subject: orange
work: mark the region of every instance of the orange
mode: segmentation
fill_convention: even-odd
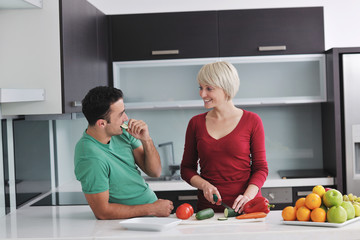
[[[315,222],[325,222],[326,220],[326,211],[322,208],[316,208],[311,211],[311,215],[310,216],[312,221]]]
[[[297,220],[302,221],[308,221],[310,220],[311,210],[304,206],[303,206],[298,209],[297,208],[296,215]]]
[[[298,209],[303,206],[305,206],[305,197],[301,197],[303,198],[300,198],[296,201],[295,206],[297,209]]]
[[[282,211],[282,217],[284,221],[295,221],[296,219],[296,207],[290,206],[285,207]]]
[[[322,185],[318,185],[314,187],[312,191],[312,192],[317,194],[322,198],[326,191],[324,187]]]
[[[321,198],[318,194],[314,193],[311,193],[307,195],[305,199],[305,206],[311,210],[317,208],[319,208],[321,206],[322,200],[321,202]]]

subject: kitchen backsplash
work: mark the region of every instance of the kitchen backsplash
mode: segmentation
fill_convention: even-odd
[[[320,104],[300,104],[298,105],[270,106],[262,107],[244,107],[244,109],[255,112],[262,118],[265,130],[265,135],[267,158],[270,174],[275,174],[278,170],[291,169],[321,169],[323,165],[322,147],[321,112]],[[155,110],[127,110],[128,118],[140,119],[144,120],[149,126],[150,133],[156,146],[163,143],[172,142],[174,149],[174,160],[176,164],[180,164],[182,157],[184,145],[185,134],[188,122],[192,116],[206,111],[202,108],[197,109]],[[73,120],[56,120],[57,161],[59,184],[66,183],[75,179],[73,172],[73,157],[74,147],[87,125],[85,118]],[[171,174],[168,168],[173,159],[167,159],[168,153],[164,149],[158,148],[162,159],[163,170],[162,174],[167,175]]]

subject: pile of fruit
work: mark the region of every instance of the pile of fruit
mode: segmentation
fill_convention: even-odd
[[[322,185],[318,185],[313,188],[312,192],[305,197],[300,198],[296,201],[295,206],[289,206],[285,207],[282,211],[282,217],[284,221],[306,221],[321,222],[338,223],[342,223],[346,221],[360,216],[360,198],[352,194],[344,195],[339,191],[335,189],[325,189]]]

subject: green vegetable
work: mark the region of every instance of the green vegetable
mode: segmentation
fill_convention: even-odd
[[[226,218],[231,217],[235,217],[241,214],[238,214],[240,213],[235,212],[235,210],[231,208],[225,208],[224,211],[224,215]]]
[[[228,218],[224,217],[219,217],[217,220],[221,221],[228,220]]]
[[[215,214],[213,209],[211,208],[206,208],[208,209],[204,209],[198,212],[197,212],[195,216],[197,220],[201,220],[208,219],[214,216]]]

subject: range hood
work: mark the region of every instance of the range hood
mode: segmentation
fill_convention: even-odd
[[[43,2],[42,0],[0,0],[0,9],[19,9],[36,8],[42,8]]]
[[[18,89],[4,88],[0,88],[0,103],[24,102],[35,101],[44,101],[45,99],[45,89]]]

